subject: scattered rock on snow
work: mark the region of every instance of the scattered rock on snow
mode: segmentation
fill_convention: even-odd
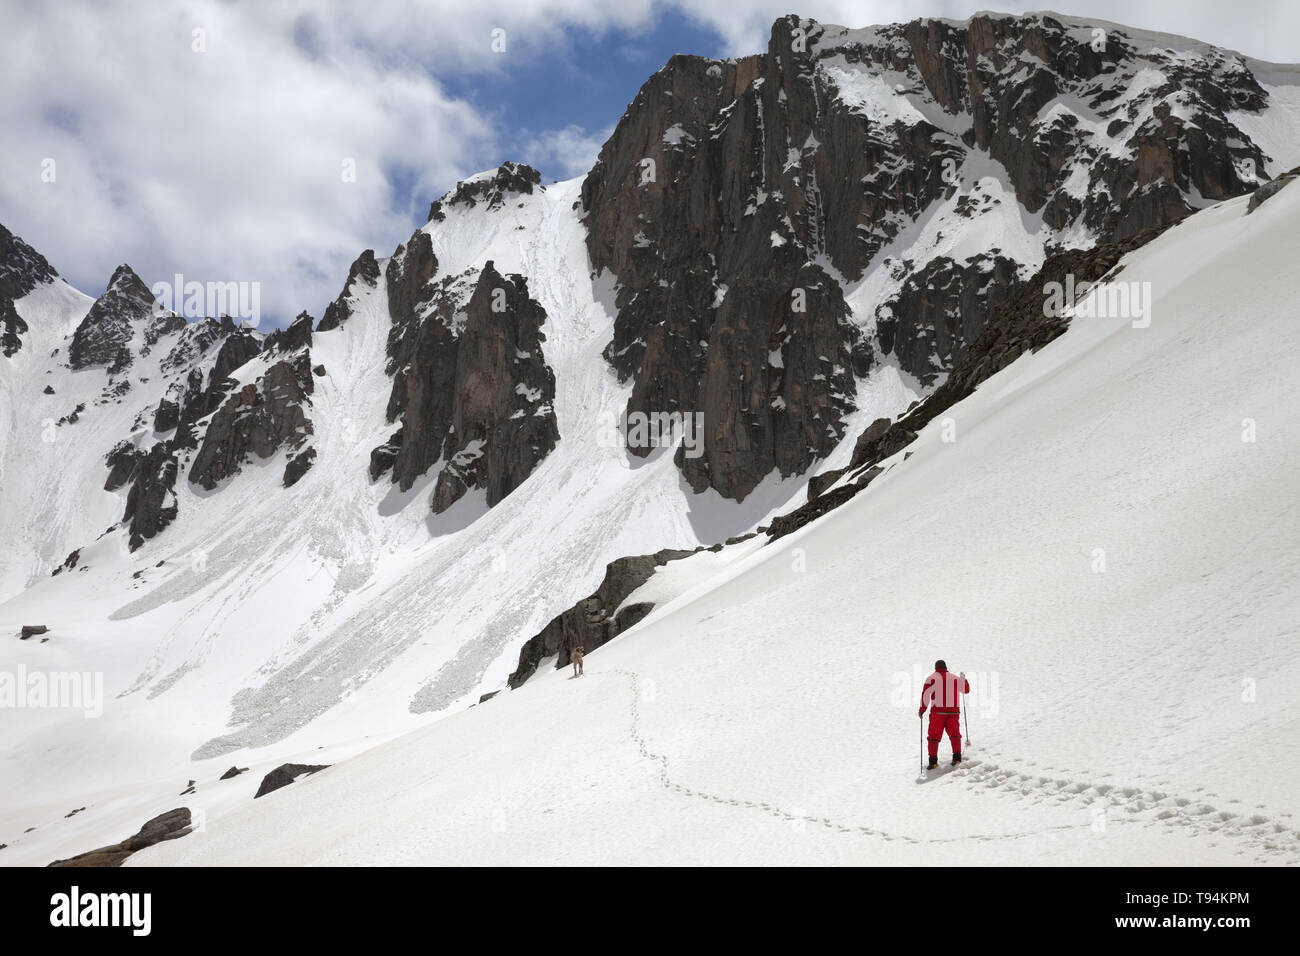
[[[286,763],[267,774],[254,797],[255,799],[295,782],[300,776],[313,774],[328,767],[330,765],[305,765]]]

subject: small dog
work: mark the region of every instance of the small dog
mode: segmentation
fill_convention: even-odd
[[[583,646],[579,645],[572,649],[571,656],[574,671],[573,676],[575,677],[583,675],[583,668],[584,650]]]

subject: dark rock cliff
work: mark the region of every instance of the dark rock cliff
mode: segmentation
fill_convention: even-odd
[[[450,423],[443,449],[444,467],[438,477],[431,505],[435,513],[445,510],[472,488],[484,489],[488,506],[494,506],[522,483],[559,440],[554,408],[555,378],[542,353],[544,310],[529,296],[526,281],[520,276],[501,276],[490,261],[484,267],[466,309],[465,325],[458,341],[456,368],[451,390],[452,406]]]
[[[132,485],[128,494],[123,519],[128,525],[130,549],[134,550],[161,531],[177,517],[178,509],[175,493],[175,486],[179,465],[169,443],[161,442],[140,457],[136,466]]]
[[[220,481],[238,472],[251,453],[264,460],[283,447],[295,452],[303,448],[313,431],[307,411],[314,386],[309,352],[304,349],[293,357],[271,363],[258,381],[244,386],[228,398],[211,418],[190,470],[189,480],[207,490],[215,488]],[[311,456],[296,465],[292,459],[287,465],[283,484],[288,487],[300,476]]]
[[[14,302],[26,296],[39,284],[53,281],[58,274],[39,253],[0,224],[0,355],[12,356],[21,348],[23,335],[29,328],[14,308]]]
[[[388,421],[400,421],[400,426],[371,456],[372,479],[391,471],[392,479],[404,491],[439,461],[445,462],[436,480],[431,502],[433,512],[442,512],[472,488],[484,489],[490,507],[518,487],[559,440],[553,404],[556,383],[542,351],[544,311],[530,296],[523,276],[501,275],[489,261],[478,273],[434,278],[439,268],[427,234],[419,232],[392,257],[386,270],[391,326],[388,343],[388,370],[394,379],[387,410]]]
[[[855,400],[855,381],[877,356],[897,364],[927,387],[954,369],[981,332],[990,311],[1029,278],[1041,260],[1020,261],[997,246],[956,258],[930,248],[886,261],[892,243],[948,203],[954,223],[988,214],[1008,200],[1027,231],[1038,216],[1044,253],[1118,240],[1179,219],[1199,204],[1247,192],[1267,158],[1232,122],[1233,111],[1262,109],[1267,96],[1239,56],[1207,48],[1190,57],[1130,40],[1123,30],[1091,31],[1041,13],[1019,17],[979,15],[964,23],[928,20],[852,32],[789,16],[775,22],[766,53],[725,62],[678,55],[646,83],[621,120],[582,187],[592,266],[617,276],[615,329],[605,356],[621,379],[634,382],[627,412],[700,412],[705,422],[704,456],[677,459],[691,487],[742,500],[768,473],[798,474],[836,445]],[[842,290],[879,265],[893,273],[871,315],[850,319]],[[1011,196],[978,195],[976,180],[991,176],[1007,183]],[[795,295],[806,298],[801,312],[789,307]]]

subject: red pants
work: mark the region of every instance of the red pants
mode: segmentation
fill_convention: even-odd
[[[961,750],[960,713],[941,713],[931,708],[930,715],[928,738],[928,751],[930,757],[937,757],[941,738],[946,729],[954,754],[959,754]]]

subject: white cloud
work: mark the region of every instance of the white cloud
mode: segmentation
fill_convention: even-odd
[[[69,0],[54,5],[0,0],[0,55],[6,67],[0,102],[0,220],[37,247],[77,286],[97,294],[118,262],[129,261],[150,284],[180,270],[190,279],[261,281],[263,309],[286,319],[304,307],[316,313],[339,291],[351,260],[366,246],[385,254],[406,237],[428,200],[460,177],[506,156],[572,176],[588,168],[607,132],[588,133],[585,126],[612,118],[576,116],[562,129],[517,133],[447,93],[436,77],[481,75],[508,69],[513,57],[564,57],[573,30],[649,30],[665,5],[651,0],[436,0],[430,3],[233,4],[211,0],[162,5]],[[1274,60],[1300,60],[1300,6],[1283,0],[1227,7],[1209,0],[1073,0],[1073,12],[1192,36]],[[721,34],[730,53],[760,52],[775,18],[789,12],[789,0],[672,0],[670,5]],[[798,4],[801,15],[852,26],[911,19],[920,14],[966,17],[988,0],[939,0],[925,5],[899,0],[811,0]],[[56,161],[57,182],[42,183],[42,162]],[[505,30],[506,54],[492,52],[494,29]],[[356,182],[343,180],[344,161],[356,162]],[[194,52],[195,29],[201,29],[207,52]],[[1013,2],[1001,7],[1022,11],[1037,3]]]
[[[454,69],[461,74],[506,69],[511,57],[545,55],[573,24],[594,30],[648,23],[650,0],[634,0],[597,13],[584,1],[421,4],[234,4],[195,0],[182,5],[67,3],[6,5],[0,12],[0,56],[6,64],[0,116],[6,146],[0,154],[0,219],[44,253],[78,287],[97,295],[118,263],[128,260],[149,284],[180,271],[193,280],[261,281],[263,310],[287,319],[304,307],[319,312],[341,288],[349,262],[368,245],[383,254],[409,235],[413,218],[444,188],[500,153],[500,131],[470,105],[448,97],[433,74]],[[538,145],[560,159],[591,150],[576,127],[536,137]],[[493,29],[505,29],[506,54],[492,52]],[[55,160],[55,182],[42,182],[45,159]],[[355,162],[355,182],[345,180],[344,162]]]
[[[590,133],[579,126],[571,124],[561,129],[526,135],[519,149],[520,156],[529,164],[555,170],[565,179],[583,175],[594,165],[601,148],[613,131],[612,125],[596,133]]]

